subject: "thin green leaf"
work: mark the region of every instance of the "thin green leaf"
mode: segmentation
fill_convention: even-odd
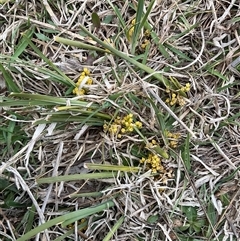
[[[15,241],[25,241],[30,240],[30,238],[45,230],[60,223],[61,223],[65,226],[69,224],[69,222],[68,220],[71,220],[70,224],[71,223],[75,221],[71,221],[73,220],[77,220],[76,221],[89,216],[96,213],[100,212],[114,206],[115,205],[113,201],[110,200],[106,202],[101,204],[94,207],[87,208],[75,211],[61,216],[53,219],[44,223],[41,225],[35,228],[23,235]]]
[[[107,0],[107,1],[112,8],[116,14],[120,23],[120,24],[122,28],[125,33],[126,37],[127,35],[127,29],[126,24],[123,18],[121,13],[117,7],[113,5],[112,1],[111,0]]]
[[[183,162],[184,162],[185,166],[187,171],[190,171],[191,167],[190,156],[190,150],[189,146],[190,140],[190,135],[188,132],[187,137],[183,146],[183,149],[181,154]]]
[[[228,79],[217,70],[213,68],[215,67],[213,67],[208,65],[204,68],[206,68],[208,72],[212,75],[214,75],[219,78],[223,80],[224,82],[228,82]]]
[[[41,33],[35,33],[35,34],[39,40],[46,42],[52,40],[50,38],[45,35]]]
[[[7,146],[9,151],[11,150],[12,144],[13,143],[12,139],[14,131],[16,124],[16,123],[17,122],[13,121],[10,120],[9,122],[7,136]],[[16,119],[16,116],[13,116],[12,114],[11,119]]]
[[[187,61],[191,61],[189,62],[194,61],[186,55],[181,51],[175,48],[169,44],[165,43],[164,46],[166,47],[178,56],[178,57]],[[178,64],[173,64],[176,65]]]
[[[217,216],[218,216],[215,209],[214,204],[213,206],[212,202],[210,202],[208,203],[207,212],[209,220],[210,221],[212,225],[208,227],[208,229],[206,233],[206,237],[210,237],[212,234],[212,230],[211,226],[214,226],[216,224],[217,220]]]
[[[118,219],[118,220],[108,233],[103,240],[104,241],[109,241],[117,230],[121,225],[122,224],[124,220],[124,216],[123,216]]]
[[[157,107],[154,102],[150,97],[149,99],[148,99],[155,112],[155,115],[157,119],[159,125],[159,129],[158,127],[160,133],[158,134],[161,134],[164,140],[164,143],[167,143],[166,130],[166,119],[165,121],[164,116],[161,112]]]
[[[75,83],[68,77],[58,68],[39,50],[33,43],[30,39],[29,37],[24,34],[23,33],[23,37],[25,40],[31,47],[34,51],[34,52],[38,54],[41,59],[42,59],[53,69],[65,79],[67,84],[70,86],[74,86],[75,88]]]
[[[59,176],[44,178],[37,179],[36,182],[39,184],[48,183],[52,183],[64,181],[72,181],[81,180],[94,179],[111,178],[115,178],[118,174],[118,172],[100,172],[102,173],[97,173],[79,174],[69,175]]]
[[[28,42],[25,41],[24,37],[22,37],[14,52],[14,54],[12,56],[12,61],[16,60],[24,51],[28,45]],[[31,39],[34,32],[34,28],[31,28],[27,30],[24,34],[30,39]]]
[[[67,219],[67,220],[63,222],[61,226],[64,227],[77,221],[84,218],[94,214],[110,208],[111,207],[115,206],[114,202],[112,200],[108,200],[108,201],[99,205],[92,207],[86,208],[82,210],[79,210],[78,215],[79,213],[79,216],[75,214],[74,216]]]
[[[155,0],[152,0],[148,6],[148,8],[145,14],[144,15],[143,8],[145,0],[139,0],[138,3],[136,17],[136,23],[134,27],[134,30],[132,38],[132,42],[131,53],[134,54],[135,54],[135,50],[137,45],[138,45],[139,40],[139,36],[141,32],[141,30],[147,21],[147,19],[152,9],[153,5],[155,2]],[[143,19],[142,17],[143,15]]]
[[[133,172],[137,172],[142,168],[138,167],[134,167],[118,165],[111,165],[101,164],[85,163],[85,167],[91,170],[101,170],[112,171],[116,171]]]
[[[95,104],[89,105],[89,103],[84,101],[77,100],[73,100],[69,98],[65,98],[50,96],[37,94],[21,93],[14,93],[14,92],[9,95],[15,97],[16,97],[33,100],[38,100],[42,102],[43,103],[51,103],[55,105],[70,105],[77,106],[81,107],[94,109],[99,108],[99,105]],[[1,105],[3,103],[0,103],[0,107]]]
[[[169,38],[169,41],[174,40],[176,40],[183,36],[187,34],[193,29],[199,26],[199,23],[197,23],[188,28],[184,31],[180,33]]]
[[[0,70],[2,73],[4,78],[9,91],[10,92],[14,91],[15,92],[21,92],[21,91],[17,85],[16,85],[8,71],[6,70],[5,69],[1,63],[0,64]]]
[[[144,13],[143,10],[144,4],[144,0],[138,0],[137,4],[137,8],[135,22],[133,34],[131,37],[132,46],[131,47],[131,54],[135,55],[135,49],[138,43],[139,39],[138,40],[141,30],[140,25],[142,17]]]
[[[76,47],[83,49],[91,50],[101,52],[107,53],[107,51],[98,47],[92,45],[86,44],[76,41],[63,38],[57,36],[57,37],[54,38],[54,40],[63,44]]]

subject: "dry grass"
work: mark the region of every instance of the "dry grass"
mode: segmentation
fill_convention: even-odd
[[[2,181],[0,199],[1,209],[0,236],[2,240],[16,240],[28,231],[41,224],[72,211],[95,206],[107,200],[113,200],[114,206],[88,217],[86,229],[79,231],[75,222],[75,230],[58,224],[36,235],[36,240],[84,240],[238,240],[240,231],[239,174],[240,153],[239,108],[239,73],[231,70],[230,65],[240,54],[239,24],[240,20],[240,9],[237,1],[162,1],[156,0],[147,21],[152,28],[151,43],[147,52],[139,46],[144,40],[144,30],[140,34],[134,56],[126,34],[134,18],[137,1],[42,1],[19,1],[0,3],[0,50],[0,64],[7,70],[16,85],[15,90],[5,82],[7,75],[0,75],[1,93],[1,132],[0,137],[1,153],[0,172]],[[92,109],[101,112],[105,116],[98,116],[90,124],[77,121],[80,115],[72,110],[68,111],[67,119],[58,123],[51,118],[60,104],[44,105],[29,101],[29,105],[3,105],[10,99],[5,99],[11,91],[33,93],[49,96],[77,99],[71,94],[72,88],[69,79],[75,82],[85,66],[90,70],[93,83],[84,99]],[[163,158],[164,174],[154,175],[142,167],[138,172],[127,172],[114,178],[79,180],[41,184],[35,184],[39,178],[93,172],[85,167],[86,163],[139,166],[139,159],[148,152],[144,148],[146,141],[157,140],[169,155],[168,159]],[[186,104],[182,106],[169,106],[164,103],[168,96],[165,86],[152,76],[123,59],[113,55],[63,45],[53,41],[55,35],[102,47],[80,30],[80,23],[101,40],[112,39],[116,49],[150,67],[167,79],[176,78],[181,85],[191,82],[191,91],[187,93]],[[140,133],[125,135],[120,139],[111,136],[103,131],[104,118],[113,121],[117,115],[124,115],[131,113],[144,124]],[[55,71],[25,40],[21,42],[23,32],[27,35],[34,45],[60,70],[59,75],[54,75]],[[181,137],[177,148],[172,149],[164,131],[179,132]],[[102,21],[100,29],[94,28],[91,18],[92,12],[96,12]],[[123,216],[125,216],[112,238],[107,239],[106,235]],[[121,17],[126,25],[125,30],[109,3],[120,10]],[[146,0],[144,9],[150,4]],[[65,239],[62,235],[69,232]],[[86,195],[92,191],[92,197]],[[13,103],[20,101],[15,98]]]

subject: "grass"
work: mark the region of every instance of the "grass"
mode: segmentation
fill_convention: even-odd
[[[202,0],[169,2],[163,1],[107,1],[103,2],[51,1],[40,2],[10,1],[0,1],[0,7],[4,13],[0,18],[1,27],[0,82],[1,93],[0,100],[0,156],[0,203],[1,211],[0,240],[7,240],[140,240],[220,241],[239,239],[239,146],[239,48],[238,37],[239,9],[236,3],[225,2],[213,2],[211,8]]]

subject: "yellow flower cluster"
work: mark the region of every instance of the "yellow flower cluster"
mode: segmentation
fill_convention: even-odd
[[[76,84],[76,86],[73,90],[73,94],[76,94],[78,96],[85,95],[87,91],[87,89],[82,87],[85,85],[92,85],[93,81],[90,77],[90,73],[89,69],[85,68],[84,67],[83,71],[80,76]]]
[[[84,218],[80,220],[78,220],[78,225],[84,224],[83,223],[87,220]],[[70,229],[73,229],[74,228],[74,224],[72,223],[66,226]],[[83,232],[86,231],[87,227],[86,225],[85,227],[84,227],[80,229],[79,230]]]
[[[128,35],[129,41],[131,39],[134,31],[134,27],[136,23],[136,19],[133,19],[131,22],[131,23],[130,27],[128,31]]]
[[[144,49],[146,48],[149,43],[150,45],[150,41],[147,39],[145,39],[141,45],[141,48]]]
[[[150,43],[150,39],[151,35],[149,30],[145,30],[144,33],[144,35],[142,43],[140,46],[142,50],[145,50],[146,48]]]
[[[149,30],[147,30],[149,29],[145,30],[143,36],[143,40],[141,44],[139,46],[142,51],[146,49],[147,45],[151,44],[150,43],[150,40],[149,40],[151,36],[151,34]],[[136,22],[136,21],[135,17],[131,22],[130,29],[129,27],[128,34],[128,38],[129,42],[131,40],[133,35]]]
[[[179,138],[181,137],[180,133],[172,133],[168,131],[167,131],[166,135],[169,139],[169,145],[171,148],[175,148],[177,147],[179,142]]]
[[[185,101],[183,97],[179,93],[179,91],[186,92],[190,91],[190,87],[191,87],[190,83],[187,83],[185,86],[181,87],[182,88],[178,91],[173,91],[167,88],[166,91],[170,95],[169,98],[166,99],[166,103],[167,103],[172,106],[176,104],[181,105],[179,106],[183,106],[185,105]]]
[[[150,153],[149,153],[147,158],[145,158],[143,157],[140,161],[141,165],[142,164],[146,163],[149,169],[150,168],[152,171],[152,173],[162,172],[164,171],[164,167],[162,165],[161,160],[158,155]]]
[[[150,30],[146,29],[148,30],[145,30],[144,35],[146,38],[149,38],[151,33],[150,34]]]
[[[110,126],[106,124],[105,123],[103,127],[105,132],[107,132],[107,131],[112,135],[117,135],[118,138],[121,138],[122,134],[125,134],[130,133],[134,131],[134,127],[138,128],[138,129],[142,128],[142,123],[138,121],[134,122],[133,118],[133,114],[129,113],[131,114],[129,114],[122,118],[119,116],[116,118]]]
[[[148,157],[146,158],[142,157],[144,158],[140,159],[140,163],[142,164],[146,163],[147,167],[148,168],[152,170],[152,173],[163,172],[164,172],[164,168],[161,162],[161,161],[160,157],[156,154],[154,154],[150,152],[148,155]],[[157,141],[153,139],[152,141],[148,143],[146,147],[149,149],[150,148],[156,147],[158,145]]]
[[[191,87],[190,83],[187,83],[186,85],[181,88],[181,91],[185,92],[189,92]]]
[[[173,169],[168,169],[170,170],[165,170],[164,173],[160,174],[158,178],[159,179],[161,179],[163,184],[167,184],[169,179],[173,178],[174,176]],[[164,192],[165,188],[160,188],[159,191],[160,193]]]

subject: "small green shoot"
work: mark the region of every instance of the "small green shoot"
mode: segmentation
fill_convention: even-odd
[[[94,27],[96,28],[100,28],[101,24],[100,19],[97,13],[95,12],[93,12],[92,15],[92,22]]]

